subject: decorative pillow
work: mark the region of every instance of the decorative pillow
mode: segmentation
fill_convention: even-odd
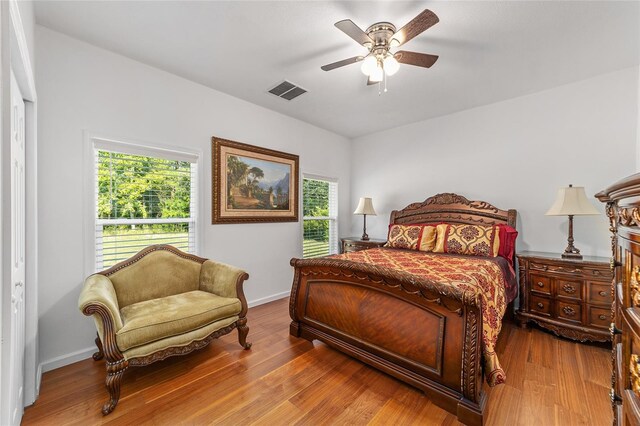
[[[389,226],[389,232],[387,242],[384,247],[398,248],[423,251],[433,251],[436,239],[436,227],[428,225],[394,225]]]
[[[479,256],[494,257],[498,256],[500,245],[500,228],[493,226],[486,226],[463,224],[458,225],[450,224],[441,224],[437,226],[437,237],[434,252],[471,255]]]
[[[498,255],[503,257],[507,259],[512,263],[515,250],[515,242],[518,235],[518,231],[510,226],[502,224],[504,225],[497,225],[499,229],[499,233],[500,245]]]

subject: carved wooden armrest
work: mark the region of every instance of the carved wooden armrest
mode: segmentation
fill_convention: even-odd
[[[207,291],[222,297],[236,298],[240,299],[242,306],[242,310],[239,315],[244,318],[248,308],[243,289],[243,282],[249,278],[249,274],[242,270],[226,264],[207,260],[202,264],[200,276],[200,290]]]
[[[117,298],[114,287],[108,277],[99,274],[95,274],[87,278],[79,298],[78,305],[81,312],[88,316],[93,316],[98,330],[99,337],[102,342],[104,354],[109,362],[114,362],[123,359],[123,355],[117,346],[116,339],[116,332],[123,327],[123,322],[121,317]]]

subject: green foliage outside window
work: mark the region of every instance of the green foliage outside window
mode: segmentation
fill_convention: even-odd
[[[190,217],[191,179],[190,162],[169,160],[150,157],[102,151],[98,152],[98,219],[117,219],[186,218]],[[154,230],[173,231],[179,224],[153,225]],[[129,228],[129,224],[123,228]]]
[[[329,183],[325,181],[321,181],[308,179],[303,179],[303,215],[306,217],[325,217],[329,215]],[[304,236],[305,240],[311,239],[318,241],[329,241],[329,220],[306,220],[303,225],[304,227]]]

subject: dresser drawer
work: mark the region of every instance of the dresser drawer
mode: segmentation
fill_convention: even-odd
[[[573,322],[580,323],[582,319],[582,307],[579,303],[567,302],[562,301],[558,300],[556,303],[556,314],[557,318]]]
[[[551,295],[551,278],[546,277],[535,274],[530,274],[531,285],[530,290],[533,293],[538,293],[547,295]]]
[[[588,306],[588,325],[604,329],[608,329],[612,321],[611,317],[611,313],[610,309],[592,306]]]
[[[603,280],[603,281],[612,279],[612,272],[608,269],[584,268],[583,271],[583,275],[586,279],[599,280]]]
[[[344,244],[343,242],[343,253],[353,252],[358,251],[363,249],[364,248],[354,243],[349,243],[345,242]]]
[[[582,282],[580,281],[556,280],[556,294],[558,297],[571,299],[578,300],[582,300]]]
[[[600,282],[587,281],[587,302],[590,303],[605,305],[611,305],[612,301],[611,292],[611,285]]]
[[[545,298],[532,295],[529,298],[529,310],[543,316],[551,316],[551,303],[550,299]]]
[[[531,261],[530,266],[531,270],[536,271],[541,271],[555,273],[565,274],[569,275],[582,276],[582,268],[578,267],[574,267],[569,265],[564,266],[564,265],[547,264],[532,262]]]

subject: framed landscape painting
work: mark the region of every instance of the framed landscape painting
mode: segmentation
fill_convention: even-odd
[[[299,156],[232,141],[214,137],[212,137],[212,224],[219,224],[298,221],[298,182]]]

